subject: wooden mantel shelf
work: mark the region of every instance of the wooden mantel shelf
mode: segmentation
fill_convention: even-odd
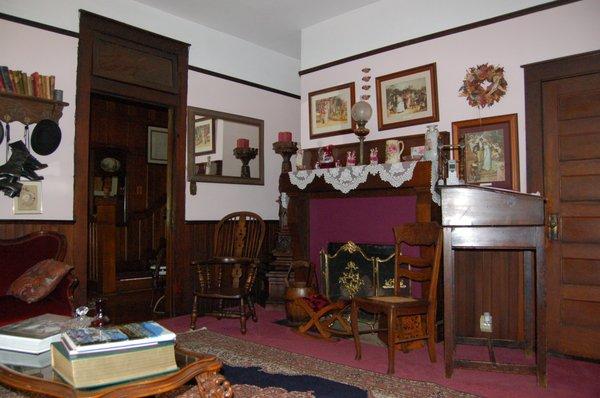
[[[40,120],[49,119],[58,122],[62,116],[63,108],[69,105],[69,103],[31,96],[27,96],[11,93],[2,92],[0,95],[0,120],[6,123],[18,121],[26,125],[38,123]]]
[[[291,183],[288,173],[281,173],[279,183],[280,191],[292,195],[304,194],[312,196],[311,194],[331,194],[342,197],[362,196],[369,195],[369,191],[377,191],[376,196],[397,195],[409,193],[406,188],[413,188],[412,193],[416,190],[421,190],[430,191],[431,183],[431,161],[420,161],[415,167],[412,178],[397,188],[390,185],[390,183],[381,180],[380,176],[369,175],[366,181],[353,190],[346,194],[342,193],[326,182],[323,177],[315,177],[314,181],[308,185],[305,189],[301,189]]]

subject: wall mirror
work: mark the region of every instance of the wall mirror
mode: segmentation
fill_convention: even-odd
[[[259,119],[201,108],[188,107],[188,182],[207,182],[241,184],[264,185],[264,121]],[[193,183],[191,188],[193,194],[195,188]]]

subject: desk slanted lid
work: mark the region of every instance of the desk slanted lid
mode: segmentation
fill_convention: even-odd
[[[440,186],[442,201],[442,226],[525,226],[544,225],[544,198],[540,196],[502,189],[469,185],[457,185],[453,186]]]

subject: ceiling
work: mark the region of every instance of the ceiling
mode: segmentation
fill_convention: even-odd
[[[301,41],[301,29],[378,1],[379,0],[172,0],[168,1],[160,0],[135,0],[162,11],[234,36],[286,55],[296,59],[300,59]]]

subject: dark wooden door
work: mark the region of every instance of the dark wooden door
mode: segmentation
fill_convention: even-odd
[[[550,225],[550,217],[555,214],[558,225],[557,236],[554,240],[549,237],[547,241],[547,263],[548,343],[551,350],[567,354],[592,358],[600,358],[600,73],[589,74],[549,81],[542,83],[544,187],[547,200],[547,224]]]

